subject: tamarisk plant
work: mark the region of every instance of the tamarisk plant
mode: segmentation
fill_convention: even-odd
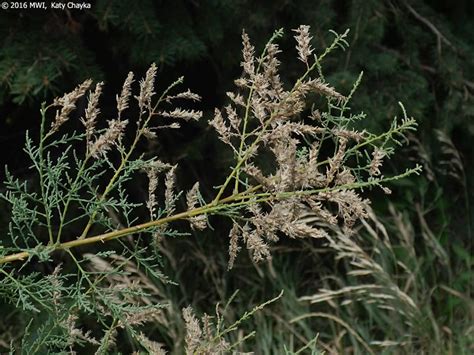
[[[160,303],[150,305],[136,299],[148,292],[146,287],[125,287],[111,290],[111,276],[129,266],[132,261],[154,278],[167,281],[157,270],[157,256],[151,251],[160,238],[177,234],[172,222],[186,219],[194,231],[208,228],[210,214],[229,217],[232,225],[229,235],[229,269],[243,246],[248,250],[253,261],[258,262],[271,257],[270,246],[284,236],[292,238],[326,238],[328,231],[323,225],[339,225],[346,235],[350,235],[356,222],[367,215],[368,199],[362,197],[362,191],[375,187],[391,192],[384,184],[420,171],[419,165],[396,176],[382,176],[381,169],[384,161],[391,157],[407,132],[416,128],[415,120],[408,117],[403,107],[401,120],[394,119],[388,131],[378,134],[354,130],[354,122],[365,119],[364,113],[352,114],[349,105],[363,74],[345,96],[326,82],[322,67],[325,58],[337,48],[346,49],[348,32],[334,35],[333,43],[319,55],[312,47],[309,25],[294,29],[298,57],[303,69],[301,76],[289,87],[280,77],[277,40],[283,35],[283,30],[277,30],[258,56],[247,34],[243,31],[243,76],[235,81],[236,91],[227,93],[229,104],[215,113],[210,125],[215,128],[218,138],[233,151],[234,162],[227,177],[210,198],[201,195],[198,181],[186,193],[176,191],[175,172],[180,167],[155,159],[145,159],[136,152],[140,140],[155,139],[158,129],[178,129],[181,121],[200,120],[202,112],[171,106],[183,100],[200,101],[200,96],[190,91],[173,92],[183,79],[179,79],[159,95],[154,91],[157,68],[153,63],[139,84],[139,93],[135,97],[139,112],[134,122],[126,118],[133,91],[134,75],[130,72],[117,99],[117,116],[100,129],[100,100],[103,84],[87,80],[71,92],[41,108],[41,124],[38,142],[27,134],[25,151],[39,180],[38,189],[6,172],[5,192],[0,196],[11,205],[11,220],[7,238],[0,247],[1,295],[23,309],[36,312],[46,310],[56,316],[29,335],[34,325],[26,325],[25,338],[30,337],[29,349],[61,348],[88,343],[105,352],[112,345],[119,329],[125,329],[137,343],[146,349],[151,341],[135,328],[156,316]],[[137,214],[142,204],[129,201],[126,189],[127,183],[144,171],[149,180],[147,207],[149,222],[137,223]],[[25,272],[34,259],[49,264],[57,251],[63,251],[74,267],[68,266],[66,273],[59,265],[49,276]],[[78,314],[101,314],[99,321],[104,328],[100,342],[75,327]],[[60,133],[79,101],[89,91],[88,104],[82,116],[83,132]],[[112,267],[92,270],[94,256],[79,253],[77,248],[98,243],[98,257],[115,259]],[[129,144],[124,130],[132,124],[135,132]],[[158,196],[159,180],[164,174],[164,196]],[[187,209],[179,211],[176,202],[184,196]],[[50,113],[55,110],[54,118],[50,122]],[[314,223],[315,217],[325,223]],[[120,243],[109,244],[114,239]]]

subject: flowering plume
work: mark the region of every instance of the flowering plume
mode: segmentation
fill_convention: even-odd
[[[56,116],[54,120],[51,125],[51,128],[49,134],[56,132],[62,124],[66,122],[69,118],[70,113],[76,108],[76,103],[79,98],[83,96],[92,84],[92,80],[88,79],[77,87],[71,92],[66,94],[60,98],[55,98],[52,106],[58,106],[62,109],[56,112]]]
[[[304,63],[308,66],[308,57],[312,54],[313,50],[310,43],[312,39],[309,32],[311,26],[305,25],[300,25],[299,28],[292,30],[298,34],[295,37],[297,44],[298,58]]]
[[[157,72],[157,67],[154,62],[147,71],[144,79],[140,80],[140,91],[139,96],[136,97],[141,112],[143,112],[146,108],[151,109],[151,101],[154,94],[154,87],[155,79]]]
[[[125,128],[128,122],[127,120],[119,121],[121,120],[110,120],[108,122],[109,126],[103,134],[97,138],[95,142],[90,144],[90,153],[93,157],[97,158],[101,155],[105,155],[111,148],[113,144],[117,145],[120,141],[123,136]]]
[[[131,94],[131,86],[133,82],[133,78],[134,76],[133,72],[129,72],[125,81],[123,85],[122,90],[120,96],[116,95],[117,106],[118,116],[120,120],[121,116],[121,115],[123,111],[129,107],[129,101]]]
[[[191,211],[197,207],[199,203],[199,182],[196,182],[186,195],[186,198],[188,211]],[[189,219],[192,229],[197,230],[204,230],[207,226],[207,219],[205,214],[199,214],[201,215],[190,217]]]
[[[89,95],[89,100],[88,105],[85,112],[85,118],[81,119],[81,120],[84,125],[86,133],[86,141],[87,143],[91,141],[92,136],[95,132],[95,127],[97,118],[100,112],[100,110],[98,106],[100,97],[102,92],[103,82],[96,83],[95,91]]]
[[[258,198],[249,197],[248,206],[241,216],[243,221],[234,220],[229,237],[229,269],[233,266],[242,244],[248,250],[253,261],[257,262],[271,258],[270,247],[283,236],[294,238],[327,238],[329,231],[322,226],[338,226],[348,235],[354,233],[353,228],[357,221],[367,217],[368,200],[361,198],[358,188],[364,186],[378,186],[387,191],[380,183],[384,178],[373,179],[380,174],[381,159],[386,155],[376,148],[373,153],[373,160],[363,169],[352,163],[368,155],[366,149],[385,136],[375,136],[364,131],[360,132],[351,127],[353,121],[363,118],[363,114],[351,115],[347,105],[352,95],[346,96],[327,83],[322,76],[312,77],[320,73],[320,62],[333,48],[346,46],[347,31],[342,35],[337,35],[333,43],[321,56],[312,58],[314,50],[311,45],[310,27],[303,25],[294,30],[298,59],[306,64],[306,72],[289,88],[285,88],[280,78],[278,56],[280,49],[274,41],[283,34],[277,30],[257,62],[254,49],[246,32],[242,34],[243,76],[235,81],[238,90],[226,93],[232,103],[220,110],[216,108],[214,117],[209,123],[216,131],[220,140],[231,148],[236,158],[235,168],[225,184],[221,187],[216,202],[232,180],[235,194],[247,189],[259,191]],[[401,125],[394,124],[386,137],[395,141],[395,136],[413,128],[415,122],[405,118]],[[324,107],[316,108],[312,99],[315,95],[326,99],[330,108],[330,112],[324,112]],[[354,85],[353,92],[359,83],[359,79]],[[314,225],[315,220],[322,225]]]

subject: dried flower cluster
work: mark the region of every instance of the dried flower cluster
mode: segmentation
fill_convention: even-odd
[[[284,235],[294,238],[315,238],[324,237],[328,234],[323,228],[305,223],[304,218],[309,214],[331,225],[340,225],[349,236],[356,221],[367,216],[366,211],[369,201],[361,197],[357,189],[360,184],[378,185],[388,191],[375,180],[368,181],[375,176],[379,176],[383,158],[387,153],[376,145],[378,139],[364,131],[360,132],[349,128],[349,123],[353,116],[345,117],[348,112],[347,104],[352,94],[347,97],[337,91],[320,77],[312,77],[321,63],[316,55],[311,61],[313,51],[309,26],[300,26],[295,32],[299,59],[306,64],[306,71],[290,89],[285,89],[280,79],[277,55],[280,51],[274,40],[282,34],[278,31],[266,46],[260,59],[255,57],[255,51],[245,31],[242,36],[243,48],[243,76],[236,81],[237,91],[226,93],[232,102],[222,110],[216,109],[210,125],[214,127],[223,143],[231,147],[236,157],[236,165],[230,179],[234,181],[234,193],[238,193],[241,187],[260,191],[256,198],[249,198],[244,219],[235,219],[230,233],[229,268],[233,265],[241,244],[245,245],[255,262],[270,258],[270,245]],[[363,148],[372,150],[373,158],[364,171],[353,164],[354,157],[363,155]],[[325,107],[317,109],[311,105],[311,94],[326,97],[329,110],[321,114]],[[337,37],[331,47],[344,46],[346,34]],[[408,129],[414,125],[414,121],[406,121],[406,127],[399,130]],[[274,171],[268,169],[269,158],[274,161]],[[251,179],[246,182],[239,176],[243,172]],[[263,165],[261,156],[266,157]],[[227,188],[225,183],[220,192]]]
[[[144,169],[147,174],[149,182],[148,187],[148,196],[147,207],[150,213],[150,219],[152,220],[156,218],[156,209],[157,205],[156,196],[156,190],[158,186],[158,174],[165,170],[169,170],[169,172],[174,172],[174,168],[169,165],[158,160],[154,160],[147,165]],[[167,188],[169,184],[172,190],[172,184],[168,180],[173,177],[167,175],[167,186]],[[171,192],[167,192],[167,196],[173,193]],[[171,196],[166,198],[171,198]]]
[[[196,182],[186,195],[186,198],[188,211],[191,211],[196,208],[199,204],[199,182]],[[207,218],[205,214],[199,214],[201,215],[190,217],[189,219],[192,230],[204,230],[207,226]]]
[[[129,101],[131,94],[131,86],[133,82],[134,75],[133,72],[129,72],[125,81],[123,85],[122,90],[120,96],[116,96],[117,105],[118,117],[120,120],[122,112],[129,107]]]
[[[111,148],[115,144],[119,144],[123,136],[128,120],[109,120],[108,123],[108,127],[104,133],[97,138],[95,142],[91,144],[89,148],[91,155],[97,158],[98,157],[107,153]]]
[[[146,73],[145,78],[140,81],[140,94],[136,97],[141,113],[143,113],[145,109],[151,110],[152,101],[152,97],[155,93],[154,88],[155,79],[157,72],[157,67],[154,62],[150,67]]]
[[[53,103],[53,106],[58,106],[62,108],[56,112],[56,116],[54,120],[51,125],[51,128],[49,134],[51,134],[57,131],[61,125],[65,123],[69,118],[70,113],[76,108],[76,103],[78,99],[85,95],[85,94],[92,84],[92,80],[89,79],[85,81],[71,92],[66,94],[60,98],[56,98]],[[97,97],[97,101],[100,94],[100,88]]]
[[[309,65],[308,61],[308,57],[312,54],[313,50],[310,43],[312,38],[309,32],[311,27],[307,25],[300,25],[298,29],[292,30],[298,34],[295,37],[297,44],[298,55],[300,60],[307,65]]]
[[[85,127],[86,137],[86,142],[89,143],[95,131],[96,121],[98,116],[100,112],[99,105],[99,99],[102,92],[103,82],[101,82],[96,84],[95,92],[89,94],[89,100],[88,105],[85,112],[85,118],[81,119],[81,121]]]
[[[223,339],[219,337],[216,338],[214,333],[213,324],[209,315],[205,314],[200,322],[196,317],[191,307],[187,307],[182,310],[182,313],[186,328],[186,334],[185,338],[186,346],[186,355],[199,354],[217,355],[229,350],[230,345]]]

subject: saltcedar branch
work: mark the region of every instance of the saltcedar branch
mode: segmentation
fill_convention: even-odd
[[[231,202],[246,199],[254,196],[248,194],[262,187],[258,185],[238,194],[233,195],[221,200],[219,205],[208,204],[192,210],[183,212],[157,220],[151,221],[126,228],[94,236],[56,244],[51,246],[51,251],[62,250],[82,246],[99,242],[105,242],[145,230],[149,228],[182,219],[188,218],[202,214],[214,212],[227,206],[228,203]],[[0,259],[0,264],[3,264],[15,261],[23,260],[31,256],[32,252],[24,251],[22,252],[8,255]]]
[[[95,243],[108,241],[143,231],[149,228],[154,227],[178,220],[187,219],[199,215],[212,213],[222,209],[275,200],[282,200],[297,195],[310,195],[322,192],[368,187],[378,185],[383,182],[387,182],[400,179],[412,174],[418,174],[422,169],[419,164],[415,168],[406,170],[403,174],[390,177],[386,177],[369,181],[342,185],[336,187],[311,190],[306,190],[277,193],[264,192],[260,193],[253,193],[262,188],[262,184],[252,187],[245,191],[219,200],[218,205],[213,202],[209,203],[201,207],[156,220],[140,224],[126,228],[90,237],[57,244],[51,247],[51,252],[59,250],[63,250]],[[8,255],[0,259],[0,264],[23,260],[31,256],[31,252],[25,251],[18,253]]]

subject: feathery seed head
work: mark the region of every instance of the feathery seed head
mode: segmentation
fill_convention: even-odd
[[[187,91],[179,93],[176,95],[172,95],[166,96],[164,100],[169,103],[176,99],[183,99],[190,100],[196,102],[197,102],[201,101],[201,96],[192,92],[188,89]]]
[[[165,205],[166,209],[168,212],[168,214],[170,214],[174,211],[176,199],[176,196],[174,191],[176,182],[176,174],[177,165],[173,165],[168,171],[166,175],[165,182]]]
[[[124,82],[120,96],[116,96],[117,105],[118,117],[120,118],[123,111],[129,107],[129,101],[131,94],[131,86],[134,80],[133,81],[134,76],[133,72],[129,72],[125,81]]]
[[[138,97],[136,97],[138,101],[139,108],[141,113],[147,108],[151,108],[151,101],[154,94],[154,87],[155,79],[157,72],[157,67],[155,63],[152,64],[146,73],[145,78],[140,81],[140,92]]]
[[[234,222],[232,229],[230,230],[229,237],[230,241],[229,242],[229,253],[228,270],[232,269],[233,266],[236,258],[238,254],[241,249],[239,245],[239,239],[241,238],[240,229],[239,225],[238,224]]]
[[[86,142],[90,142],[92,136],[95,131],[95,126],[97,118],[100,112],[98,105],[100,96],[102,92],[103,82],[98,82],[94,92],[89,94],[89,100],[88,105],[85,112],[85,118],[81,119],[81,122],[84,124],[86,133]]]
[[[313,50],[310,43],[312,38],[309,31],[310,29],[310,25],[300,25],[298,28],[293,30],[298,35],[294,36],[297,42],[297,46],[298,56],[300,60],[308,66],[308,57],[312,54]]]
[[[242,34],[242,38],[243,48],[242,52],[243,56],[243,61],[241,64],[242,68],[243,66],[244,71],[248,76],[252,78],[254,76],[255,72],[255,60],[254,55],[255,53],[255,49],[253,45],[251,45],[249,37],[245,31],[243,31]]]
[[[199,320],[195,316],[192,308],[190,306],[183,309],[182,312],[186,327],[186,334],[185,338],[186,346],[186,354],[194,354],[196,350],[199,346],[201,342],[202,332],[201,326]]]
[[[76,103],[78,99],[84,95],[91,85],[93,80],[88,79],[78,86],[71,92],[64,95],[60,98],[55,98],[52,106],[60,106],[61,110],[56,112],[56,116],[51,126],[50,133],[56,132],[62,124],[66,122],[69,118],[69,114],[76,108]]]
[[[191,109],[187,109],[177,108],[172,111],[168,112],[169,111],[160,112],[160,115],[164,117],[168,117],[172,118],[183,119],[186,121],[193,120],[198,121],[202,116],[202,111],[198,111]]]
[[[195,209],[199,204],[199,182],[196,182],[191,189],[187,192],[186,196],[187,206],[188,211]],[[189,221],[193,230],[204,230],[207,226],[207,218],[205,214],[200,214],[202,215],[195,216],[188,218]]]
[[[377,176],[381,174],[380,169],[383,163],[383,159],[386,155],[386,154],[383,150],[379,148],[375,148],[373,152],[372,153],[373,158],[370,164],[369,174],[372,176]]]
[[[97,158],[101,155],[106,155],[107,151],[111,149],[112,145],[119,144],[123,136],[125,128],[128,122],[127,120],[108,120],[109,126],[103,134],[97,138],[95,142],[89,144],[89,149],[90,153],[93,157]]]
[[[213,120],[209,121],[209,125],[213,126],[218,134],[219,135],[219,139],[225,143],[230,145],[232,143],[230,142],[231,134],[230,129],[225,123],[220,110],[216,108],[215,111]]]

